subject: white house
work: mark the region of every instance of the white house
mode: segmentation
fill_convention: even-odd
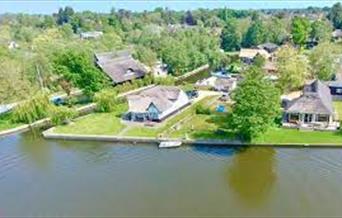
[[[189,98],[184,91],[177,87],[169,86],[155,86],[155,87],[145,90],[137,94],[130,95],[127,97],[129,109],[124,118],[131,121],[161,121],[185,107],[190,104]]]

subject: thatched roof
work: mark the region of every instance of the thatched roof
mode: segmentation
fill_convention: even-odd
[[[171,86],[157,86],[147,90],[145,90],[137,94],[127,96],[129,107],[129,111],[132,112],[138,113],[142,113],[146,112],[146,111],[151,104],[153,104],[161,113],[172,107],[174,102],[177,100],[179,95],[182,90],[179,88]]]
[[[286,110],[286,112],[294,113],[298,113],[321,114],[326,114],[333,115],[334,113],[332,98],[329,88],[319,80],[316,80],[311,83],[305,86],[303,94],[298,98],[292,101],[290,105]]]
[[[270,55],[266,50],[262,49],[244,49],[244,48],[240,50],[239,57],[242,58],[247,58],[252,59],[258,54],[259,54],[265,58],[266,59],[267,59],[271,56]]]
[[[271,53],[275,52],[278,48],[279,46],[273,43],[268,43],[270,42],[266,43],[256,46],[260,49],[263,49],[270,53]]]
[[[143,77],[147,71],[143,64],[136,60],[130,55],[129,51],[119,51],[121,52],[111,53],[113,52],[105,53],[95,54],[96,62],[99,67],[112,79],[114,83],[120,83],[131,80]]]

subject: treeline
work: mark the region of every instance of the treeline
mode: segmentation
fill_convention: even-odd
[[[322,41],[328,39],[334,26],[339,29],[342,25],[341,5],[337,4],[330,9],[318,9],[273,11],[234,10],[226,8],[210,10],[202,9],[187,11],[176,11],[165,8],[157,8],[152,11],[146,11],[139,13],[121,9],[117,10],[113,9],[108,13],[97,13],[89,11],[76,12],[70,7],[63,8],[51,15],[6,14],[0,15],[0,103],[9,102],[24,98],[41,89],[46,89],[54,91],[63,90],[70,90],[74,87],[82,88],[89,93],[96,92],[109,84],[99,69],[94,66],[93,59],[94,52],[110,51],[129,48],[133,50],[134,56],[147,65],[152,66],[157,60],[161,60],[168,65],[169,72],[177,76],[208,63],[214,68],[223,66],[230,60],[220,49],[227,51],[235,51],[242,47],[250,47],[265,42],[272,42],[280,44],[290,41],[300,46],[305,46],[309,40]],[[87,31],[102,31],[104,36],[93,40],[81,40],[79,34]]]

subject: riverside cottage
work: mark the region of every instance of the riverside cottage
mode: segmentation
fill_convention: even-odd
[[[120,52],[115,52],[101,53],[95,54],[96,63],[102,70],[104,72],[111,78],[114,84],[118,84],[137,79],[144,77],[147,72],[147,70],[145,66],[137,60],[132,57],[130,51],[118,51]]]
[[[125,120],[142,122],[147,121],[155,121],[159,122],[163,120],[173,114],[179,111],[190,104],[190,100],[184,91],[177,87],[169,86],[156,86],[154,87],[140,92],[140,93],[127,96],[128,103],[129,107],[128,112],[124,116]]]
[[[318,80],[316,80],[304,86],[303,94],[300,97],[293,100],[285,107],[283,119],[283,127],[310,129],[327,130],[335,130],[339,127],[339,123],[334,121],[335,119],[335,113],[333,105],[332,98],[329,88],[325,84]]]
[[[266,50],[262,49],[248,49],[242,48],[239,53],[239,58],[246,64],[252,64],[254,60],[254,59],[258,54],[262,56],[265,60],[269,60],[271,58],[271,54],[269,54]]]

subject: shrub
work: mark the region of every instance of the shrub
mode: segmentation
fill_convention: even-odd
[[[77,111],[75,109],[69,108],[65,106],[55,106],[50,108],[50,113],[51,121],[53,125],[60,125],[65,124],[77,115]]]
[[[210,115],[211,113],[210,109],[205,107],[201,105],[197,105],[195,109],[195,113],[197,114],[201,114]]]
[[[100,112],[111,112],[115,110],[115,107],[117,103],[117,95],[116,91],[108,89],[104,90],[103,90],[97,93],[96,94],[94,98],[95,103],[97,103],[97,110]]]
[[[14,109],[12,118],[14,122],[23,123],[31,123],[40,119],[47,117],[51,104],[50,102],[47,94],[37,94],[37,95],[28,100],[21,103]]]

